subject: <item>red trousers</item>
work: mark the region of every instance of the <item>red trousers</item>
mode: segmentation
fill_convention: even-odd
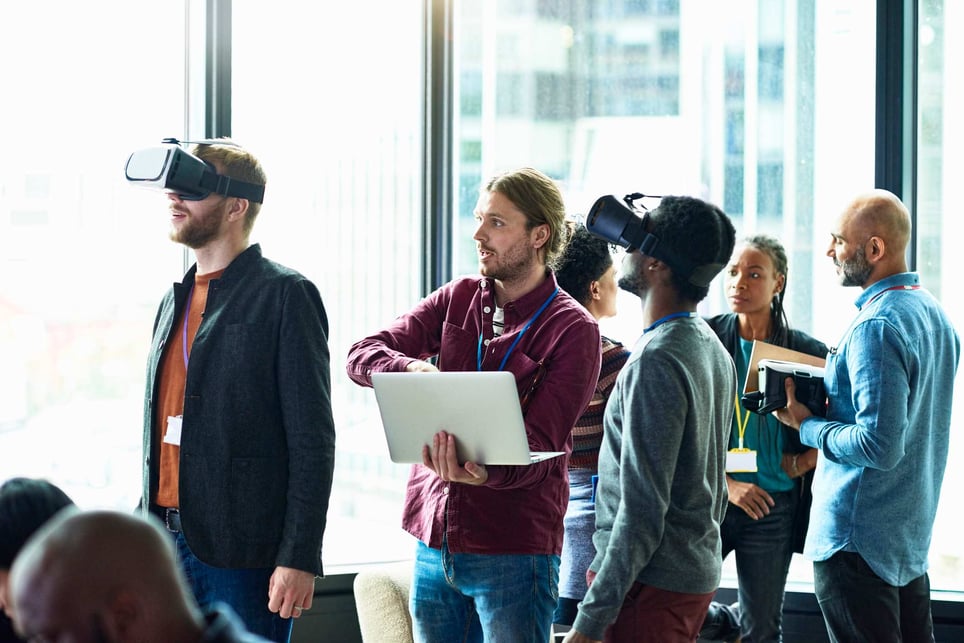
[[[633,584],[626,596],[616,621],[605,631],[604,643],[691,643],[697,639],[714,592],[703,594],[693,594],[668,591],[637,583]],[[596,575],[593,571],[587,571],[587,580],[591,586]]]

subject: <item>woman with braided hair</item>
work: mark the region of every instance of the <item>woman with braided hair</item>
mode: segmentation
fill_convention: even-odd
[[[700,637],[707,640],[782,641],[782,609],[785,584],[792,552],[802,552],[809,516],[812,474],[817,458],[816,450],[802,445],[797,432],[778,422],[772,415],[753,414],[734,400],[734,419],[729,448],[745,448],[756,452],[756,472],[727,472],[729,504],[721,529],[723,558],[735,551],[738,577],[738,604],[731,606],[711,603]],[[823,358],[828,346],[801,331],[790,328],[784,308],[788,269],[786,250],[777,239],[766,235],[755,235],[738,244],[730,265],[724,270],[726,294],[732,312],[706,319],[734,359],[739,383],[745,380],[754,339]]]

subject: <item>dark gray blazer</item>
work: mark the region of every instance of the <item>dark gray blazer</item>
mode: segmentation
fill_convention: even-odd
[[[321,575],[321,548],[332,481],[335,439],[330,394],[330,364],[327,317],[318,289],[301,274],[263,258],[259,245],[252,245],[229,265],[220,279],[211,282],[204,315],[192,346],[188,366],[180,451],[179,498],[183,534],[194,555],[210,565],[230,568],[287,566]],[[194,281],[196,265],[165,296],[158,311],[148,363],[143,425],[144,460],[141,507],[156,511],[151,503],[157,489],[159,436],[153,403],[158,390],[159,365],[167,342],[176,341],[180,326],[176,325]]]

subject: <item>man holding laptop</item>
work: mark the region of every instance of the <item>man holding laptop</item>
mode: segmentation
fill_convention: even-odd
[[[582,306],[558,287],[551,268],[569,238],[562,197],[553,181],[535,169],[525,168],[493,177],[481,192],[475,213],[481,277],[459,277],[438,289],[385,329],[354,344],[349,352],[347,372],[356,383],[368,387],[375,372],[508,371],[515,376],[531,451],[571,451],[571,429],[591,397],[600,368],[599,327]],[[423,642],[451,641],[454,632],[465,632],[465,641],[548,641],[555,602],[564,515],[568,494],[566,458],[558,457],[518,467],[457,461],[456,453],[457,430],[437,432],[409,476],[402,527],[418,539],[411,602],[416,640]]]

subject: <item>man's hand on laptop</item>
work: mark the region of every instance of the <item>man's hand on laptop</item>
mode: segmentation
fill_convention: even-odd
[[[487,481],[488,475],[486,467],[478,463],[467,462],[463,465],[458,464],[456,449],[455,437],[443,431],[434,434],[432,448],[424,446],[422,452],[423,464],[432,470],[441,478],[446,481],[481,486]]]
[[[415,360],[406,364],[406,372],[438,372],[438,368],[428,362],[421,360]]]

